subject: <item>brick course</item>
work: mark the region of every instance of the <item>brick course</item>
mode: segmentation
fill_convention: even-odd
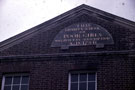
[[[133,59],[129,59],[128,55],[111,55],[113,54],[108,55],[102,54],[102,55],[95,56],[97,55],[84,55],[72,56],[61,56],[50,58],[51,59],[47,58],[43,57],[44,58],[30,58],[32,59],[26,58],[21,58],[20,61],[12,61],[1,62],[0,65],[0,76],[7,73],[29,73],[30,77],[30,90],[45,90],[43,89],[52,90],[68,90],[68,76],[70,71],[74,71],[84,70],[93,71],[97,72],[97,90],[134,90],[134,78],[135,74],[133,70],[133,65],[134,61]]]

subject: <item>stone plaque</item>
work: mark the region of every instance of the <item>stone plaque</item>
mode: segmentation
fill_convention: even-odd
[[[104,28],[98,25],[90,23],[78,23],[71,25],[65,28],[58,33],[54,39],[51,45],[51,47],[61,47],[61,49],[68,49],[70,45],[71,46],[81,46],[92,45],[96,45],[97,48],[103,48],[104,46],[105,45],[114,44],[113,38],[112,37],[108,31]]]

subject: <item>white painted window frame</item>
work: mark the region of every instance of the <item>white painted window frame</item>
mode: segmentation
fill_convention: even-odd
[[[95,90],[97,90],[97,73],[96,72],[91,72],[91,71],[74,71],[69,73],[69,78],[68,78],[68,90],[71,90],[71,74],[81,74],[81,73],[85,73],[88,74],[88,73],[95,73]],[[87,90],[88,90],[88,84],[86,88],[87,88]],[[78,90],[79,90],[79,85],[78,85]],[[88,79],[88,77],[87,78]],[[88,75],[87,75],[88,76]],[[79,83],[78,84],[79,84]]]
[[[13,85],[12,84],[13,84],[13,78],[14,76],[21,76],[21,80],[22,80],[22,78],[23,76],[28,76],[29,78],[28,84],[22,84],[20,83],[20,84],[16,84],[16,85],[19,85],[20,86],[20,85],[28,85],[28,88],[29,88],[29,81],[30,81],[30,77],[29,77],[29,74],[21,73],[21,74],[5,74],[5,75],[4,74],[2,79],[2,86],[1,86],[1,90],[4,90],[4,86],[5,86],[5,77],[10,76],[12,77],[12,83],[11,83],[11,88]],[[7,84],[6,86],[8,86]],[[20,90],[20,87],[19,90]],[[11,89],[12,90],[12,88]],[[21,82],[21,81],[20,82]],[[14,84],[15,85],[15,84]],[[10,86],[10,85],[9,85]]]

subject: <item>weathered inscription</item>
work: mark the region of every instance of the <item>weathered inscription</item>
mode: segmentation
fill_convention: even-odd
[[[92,45],[96,45],[96,47],[102,47],[106,44],[113,44],[113,40],[112,37],[109,32],[105,29],[98,25],[93,24],[89,23],[76,23],[78,24],[74,24],[68,27],[67,27],[59,32],[54,39],[52,43],[51,47],[61,47],[63,49],[68,49],[69,46],[81,46]]]

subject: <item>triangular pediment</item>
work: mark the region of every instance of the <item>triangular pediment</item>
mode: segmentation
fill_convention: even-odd
[[[0,54],[1,56],[10,55],[24,55],[43,54],[47,54],[62,53],[66,53],[75,52],[73,53],[80,52],[89,52],[108,51],[112,51],[127,50],[134,49],[135,47],[135,45],[133,41],[129,42],[129,39],[134,39],[135,33],[134,27],[135,29],[135,23],[108,13],[83,4],[84,5],[82,5],[71,10],[52,19],[43,23],[28,30],[11,38],[0,43]],[[102,33],[106,32],[106,34],[103,35],[107,37],[107,32],[110,37],[111,37],[112,41],[102,41],[107,43],[104,47],[101,41],[98,45],[89,43],[88,45],[83,45],[81,42],[81,45],[69,45],[68,49],[66,45],[62,46],[66,48],[64,50],[59,47],[51,47],[53,46],[52,44],[55,38],[60,36],[56,36],[58,35],[64,34],[62,30],[64,30],[64,29],[72,26],[77,24],[78,23],[84,23],[94,27],[95,29],[96,25],[103,29],[101,29],[100,31],[96,31],[94,32],[96,33],[98,32],[97,37],[102,36],[98,33],[102,32]],[[92,33],[90,30],[88,33]],[[127,42],[129,46],[128,48],[127,46]],[[96,48],[96,46],[98,47],[100,48]],[[108,44],[109,43],[111,42],[111,44]],[[94,26],[95,24],[95,28]],[[127,33],[128,31],[128,35]],[[100,45],[101,43],[101,47]]]

